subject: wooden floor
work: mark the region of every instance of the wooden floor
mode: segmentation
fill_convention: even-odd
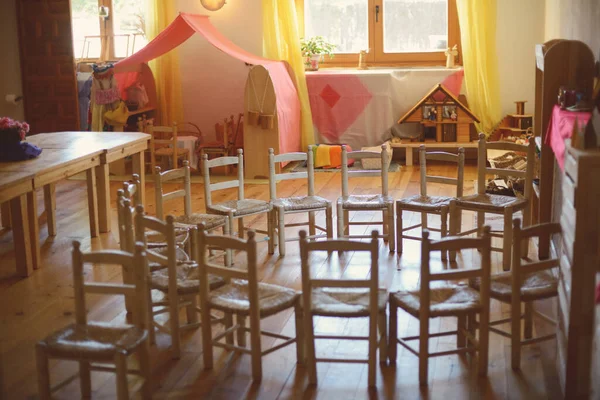
[[[155,399],[236,399],[249,398],[272,399],[357,399],[370,398],[393,399],[539,399],[558,398],[560,391],[555,370],[555,345],[553,341],[527,347],[522,352],[522,371],[516,372],[510,369],[510,342],[491,332],[488,379],[477,379],[466,358],[453,355],[430,360],[429,384],[425,389],[418,386],[418,359],[400,346],[396,365],[380,365],[377,376],[377,390],[367,390],[367,366],[358,364],[318,364],[319,387],[308,387],[306,369],[296,363],[295,348],[290,346],[267,356],[263,364],[263,381],[252,385],[249,356],[233,356],[220,349],[215,350],[215,370],[204,372],[201,351],[201,334],[199,330],[185,333],[180,360],[171,360],[168,351],[170,339],[159,333],[153,353]],[[72,240],[81,240],[83,250],[119,247],[113,196],[113,232],[90,241],[89,234],[85,183],[80,181],[65,181],[57,186],[58,237],[47,238],[44,215],[40,216],[43,267],[26,280],[15,277],[15,262],[10,231],[1,231],[0,239],[0,399],[32,399],[37,397],[34,345],[40,338],[74,321],[74,310],[70,253]],[[419,242],[405,243],[403,256],[389,253],[386,244],[380,244],[380,282],[392,290],[417,287],[419,280]],[[267,244],[259,244],[260,277],[264,281],[301,290],[300,265],[297,243],[289,243],[285,259],[267,255]],[[335,254],[328,260],[323,258],[313,267],[323,276],[343,276],[363,277],[370,271],[364,259],[347,254],[339,258]],[[125,319],[123,302],[117,298],[92,297],[89,303],[90,319],[121,322]],[[419,193],[418,166],[390,174],[391,195],[398,198]],[[367,319],[352,320],[317,318],[316,331],[358,335],[367,331]],[[317,344],[317,351],[325,357],[366,357],[366,345],[330,340]],[[340,193],[340,173],[316,173],[316,193],[334,201]],[[109,374],[95,373],[92,380],[93,398],[110,399],[115,397],[114,378]],[[291,312],[284,312],[262,322],[268,329],[294,335],[294,319]],[[77,375],[76,363],[58,361],[50,363],[52,383]],[[120,270],[111,266],[94,266],[86,269],[88,279],[120,281]],[[350,190],[356,194],[379,190],[380,183],[377,179],[357,178],[351,181]],[[399,318],[399,334],[418,334],[418,320],[400,311]],[[306,193],[306,184],[289,181],[279,185],[278,194],[288,196]],[[79,381],[75,379],[55,394],[62,399],[79,398]],[[247,198],[268,199],[268,185],[246,185]],[[193,209],[199,211],[205,210],[202,184],[193,184]],[[430,351],[447,350],[456,343],[452,337],[430,340]],[[492,319],[508,316],[509,307],[492,301]],[[465,174],[466,194],[472,193],[476,167],[468,166]],[[455,318],[437,318],[432,324],[431,331],[454,326]],[[431,184],[428,189],[430,194],[453,194],[441,185]],[[432,166],[434,175],[450,175],[453,171],[449,166]],[[154,213],[153,185],[146,187],[149,213]],[[419,220],[418,214],[404,213],[405,227]],[[478,258],[466,253],[458,259],[458,264],[469,264]],[[266,229],[266,218],[255,218],[249,226]],[[496,272],[501,268],[501,254],[493,252],[493,267]],[[379,219],[380,215],[365,213],[353,218],[367,221]],[[168,204],[169,213],[183,213],[183,204]],[[212,197],[215,202],[233,198],[233,191]],[[474,226],[473,216],[465,213],[463,225]],[[555,304],[549,301],[539,306],[552,311]],[[120,185],[114,181],[110,186],[114,194]],[[274,339],[264,339],[263,346],[271,345]],[[437,268],[444,268],[438,258],[434,260]],[[360,226],[366,232],[378,227]],[[540,321],[535,328],[546,330]],[[297,216],[296,221],[305,220],[306,216]],[[439,223],[432,217],[430,225]],[[296,234],[288,231],[288,238]]]

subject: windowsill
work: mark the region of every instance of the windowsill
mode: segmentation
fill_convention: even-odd
[[[390,74],[396,72],[419,71],[426,72],[448,70],[459,71],[464,68],[461,66],[457,66],[453,68],[447,68],[443,66],[426,66],[422,67],[410,66],[403,66],[401,67],[369,67],[369,69],[364,70],[360,70],[354,67],[322,67],[317,71],[305,71],[306,75],[318,75],[333,74],[346,75],[350,74],[357,75],[379,75]]]

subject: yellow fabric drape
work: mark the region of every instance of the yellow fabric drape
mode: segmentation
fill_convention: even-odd
[[[302,137],[302,147],[305,151],[308,145],[314,144],[314,133],[311,110],[306,82],[303,59],[300,47],[300,42],[295,4],[294,0],[263,0],[263,55],[267,58],[287,61],[292,68],[301,105]]]
[[[181,84],[178,49],[175,49],[148,63],[155,77],[158,104],[155,116],[160,124],[169,125],[175,122],[179,122],[183,121],[182,87]],[[146,23],[146,35],[148,40],[152,40],[176,18],[178,14],[175,6],[176,2],[172,1],[158,0],[149,0],[148,17]]]
[[[481,122],[475,125],[479,131],[489,135],[501,118],[501,108],[499,86],[498,62],[496,51],[496,24],[497,4],[496,0],[457,0],[457,4],[461,35],[465,85],[470,108]]]

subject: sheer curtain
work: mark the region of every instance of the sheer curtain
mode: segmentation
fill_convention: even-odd
[[[155,78],[157,94],[158,108],[155,113],[159,124],[166,125],[183,121],[183,114],[182,93],[179,63],[179,58],[178,49],[175,49],[154,60],[149,63]],[[146,24],[146,37],[148,41],[152,40],[176,18],[178,14],[176,10],[175,1],[167,0],[148,0],[148,10]]]
[[[465,83],[470,108],[481,122],[476,125],[479,131],[489,135],[501,118],[501,109],[499,89],[498,59],[496,53],[496,30],[497,4],[496,0],[457,0],[458,15],[460,24]]]
[[[267,58],[287,61],[292,69],[301,105],[302,133],[302,147],[305,151],[308,145],[314,144],[314,131],[306,81],[303,60],[300,48],[300,42],[298,30],[298,23],[294,0],[263,0],[262,4],[263,12],[263,55]]]

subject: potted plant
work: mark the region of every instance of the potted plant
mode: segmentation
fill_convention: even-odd
[[[312,71],[318,70],[319,66],[319,62],[323,60],[324,55],[327,55],[331,58],[335,57],[333,52],[337,46],[327,41],[321,36],[313,36],[315,37],[301,39],[301,49],[303,56],[305,59],[305,70]]]

